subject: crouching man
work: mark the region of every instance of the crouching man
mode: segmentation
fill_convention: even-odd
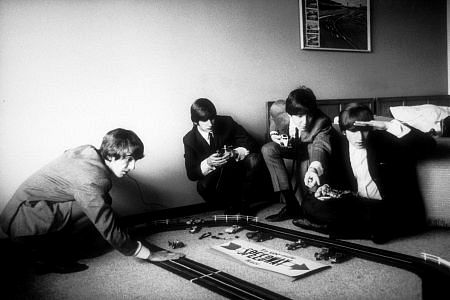
[[[197,191],[207,203],[218,208],[225,208],[225,214],[235,214],[250,215],[254,213],[250,208],[251,204],[257,202],[258,192],[263,190],[261,184],[264,172],[264,163],[257,144],[246,130],[229,116],[218,115],[214,105],[209,99],[199,98],[191,106],[191,119],[194,127],[183,137],[185,164],[188,179],[197,182]]]
[[[108,132],[104,137],[99,150],[89,144],[68,150],[60,156],[36,172],[21,185],[7,204],[0,217],[0,226],[12,241],[28,249],[32,254],[34,263],[44,272],[68,273],[88,269],[87,265],[77,263],[76,254],[72,253],[71,236],[87,228],[90,224],[94,225],[103,238],[122,254],[152,261],[160,261],[180,258],[181,254],[164,251],[151,252],[141,242],[131,239],[126,230],[122,228],[111,206],[112,201],[109,192],[112,187],[111,175],[122,178],[135,168],[136,161],[144,157],[144,145],[138,136],[132,131],[119,128]]]

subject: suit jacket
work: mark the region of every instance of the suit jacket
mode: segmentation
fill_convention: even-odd
[[[372,178],[376,183],[384,204],[393,209],[392,213],[398,213],[400,212],[406,216],[410,215],[411,219],[420,223],[423,217],[423,205],[418,185],[416,173],[416,162],[434,149],[436,142],[431,136],[411,127],[411,131],[402,138],[398,138],[391,134],[385,131],[370,131],[367,140],[367,159],[369,172]],[[339,139],[340,145],[334,148],[333,161],[334,165],[333,169],[334,173],[333,181],[338,188],[348,190],[357,191],[357,183],[352,172],[349,153],[349,147],[347,139],[341,135]],[[337,167],[338,163],[342,167]]]
[[[331,145],[330,136],[332,128],[330,118],[318,109],[315,114],[311,116],[309,114],[307,117],[305,130],[301,134],[299,143],[307,146],[307,150],[310,162],[315,161],[319,161],[325,169],[328,163],[328,158],[331,152]],[[279,134],[289,134],[289,126],[290,120],[289,116],[285,111],[285,100],[279,100],[274,102],[270,108],[270,120],[269,125],[270,131],[278,131]]]
[[[62,230],[70,221],[72,205],[76,201],[93,224],[108,242],[125,255],[132,255],[136,250],[138,246],[137,242],[131,239],[126,231],[121,228],[117,218],[111,207],[111,198],[109,194],[111,187],[111,173],[105,164],[103,159],[93,146],[87,145],[65,151],[62,155],[39,170],[25,181],[18,189],[8,203],[0,216],[0,224],[3,231],[11,237],[41,235]]]
[[[242,126],[237,123],[229,116],[217,116],[214,123],[213,132],[216,146],[213,150],[198,131],[197,126],[194,125],[192,129],[183,137],[185,165],[188,178],[193,181],[199,180],[204,177],[201,171],[200,166],[201,162],[208,157],[218,149],[222,148],[223,146],[244,147],[252,153],[257,152],[259,147],[255,141]]]

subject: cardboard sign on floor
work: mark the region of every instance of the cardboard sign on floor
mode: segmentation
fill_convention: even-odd
[[[241,240],[233,240],[217,246],[213,246],[212,248],[234,258],[250,266],[272,271],[292,277],[304,276],[309,273],[330,267],[329,266],[313,261],[276,250],[271,249],[261,245]]]

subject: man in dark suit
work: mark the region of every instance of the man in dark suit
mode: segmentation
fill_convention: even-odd
[[[339,115],[339,127],[345,138],[340,134],[334,135],[333,151],[334,155],[332,171],[335,173],[330,185],[339,191],[348,190],[343,194],[330,193],[330,186],[326,185],[319,187],[314,196],[307,197],[302,206],[307,219],[317,224],[327,224],[330,231],[335,237],[362,238],[370,238],[375,242],[383,243],[398,235],[412,233],[422,228],[425,223],[424,208],[416,177],[416,161],[431,151],[436,144],[434,139],[429,135],[395,120],[387,122],[375,120],[370,108],[361,104],[351,103]],[[295,225],[305,228],[305,219],[293,220]]]
[[[253,202],[257,191],[258,179],[262,171],[263,162],[261,156],[258,152],[258,145],[242,126],[237,123],[229,116],[217,115],[216,108],[210,100],[203,98],[195,100],[191,107],[191,119],[194,127],[183,137],[185,164],[188,178],[193,181],[197,181],[197,189],[199,193],[206,202],[225,209],[225,214],[249,214],[249,204]]]

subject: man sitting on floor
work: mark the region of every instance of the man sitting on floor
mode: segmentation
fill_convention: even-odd
[[[119,179],[135,168],[136,161],[143,158],[144,146],[139,137],[132,131],[118,128],[109,132],[104,136],[100,149],[86,145],[65,151],[62,155],[42,168],[30,177],[21,185],[7,204],[0,217],[0,224],[2,229],[10,238],[13,242],[30,249],[39,272],[50,272],[65,273],[81,271],[89,267],[78,263],[76,253],[72,253],[72,235],[83,230],[92,223],[101,235],[115,248],[125,255],[153,261],[160,261],[180,258],[181,254],[164,251],[151,252],[139,241],[132,240],[126,231],[119,225],[119,221],[111,207],[112,200],[109,193],[112,186],[111,177],[114,173]]]
[[[237,123],[229,116],[217,115],[216,108],[210,100],[203,98],[199,98],[191,106],[191,119],[194,127],[183,137],[185,164],[188,179],[197,182],[197,191],[205,201],[219,208],[225,208],[225,214],[234,214],[251,215],[250,204],[256,202],[261,180],[264,170],[262,157],[258,150],[258,145],[242,126]]]
[[[333,181],[328,185],[324,185],[318,188],[314,196],[310,195],[305,198],[302,206],[306,219],[293,220],[294,225],[305,228],[328,232],[336,237],[349,238],[369,238],[378,243],[383,243],[396,236],[417,232],[425,225],[424,208],[416,177],[416,161],[431,151],[437,143],[431,136],[395,120],[389,122],[375,120],[370,108],[361,104],[351,103],[339,114],[339,126],[344,138],[339,134],[333,144]]]

